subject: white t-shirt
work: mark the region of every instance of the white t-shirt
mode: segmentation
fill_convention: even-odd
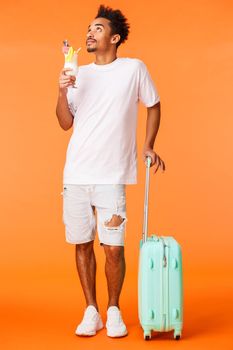
[[[138,106],[139,99],[147,107],[151,107],[160,100],[157,90],[143,61],[133,58],[119,57],[112,62],[104,65],[91,64],[79,66],[79,70],[77,78],[77,88],[68,88],[67,97],[69,108],[74,117],[72,134],[67,148],[66,159],[63,175],[63,183],[72,184],[137,184],[137,144],[136,137]]]

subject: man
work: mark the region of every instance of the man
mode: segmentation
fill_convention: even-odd
[[[93,246],[96,228],[95,209],[97,213],[97,229],[100,242],[104,249],[106,256],[105,272],[107,280],[109,297],[107,309],[107,335],[111,337],[121,337],[127,335],[127,329],[122,317],[119,305],[119,299],[125,274],[124,242],[125,226],[127,220],[126,211],[125,185],[137,183],[137,161],[136,134],[138,101],[141,100],[147,108],[147,126],[145,143],[142,155],[144,162],[149,155],[152,160],[151,166],[157,165],[155,172],[160,168],[165,171],[165,164],[153,150],[154,141],[159,127],[160,117],[160,98],[145,65],[140,59],[117,57],[117,50],[120,44],[127,40],[129,29],[129,24],[121,12],[101,5],[95,18],[88,27],[86,45],[87,51],[95,53],[95,62],[86,65],[80,66],[76,84],[78,88],[71,88],[75,81],[75,77],[66,75],[66,69],[62,69],[59,79],[59,93],[56,112],[60,126],[66,131],[74,126],[73,132],[68,146],[63,177],[63,220],[66,230],[66,242],[75,244],[77,269],[86,301],[86,308],[82,322],[78,326],[75,333],[79,335],[95,335],[103,326],[96,299],[96,262]]]

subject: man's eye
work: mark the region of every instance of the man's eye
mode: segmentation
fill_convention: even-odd
[[[98,29],[102,30],[102,28],[100,27],[96,27],[96,29]],[[91,29],[90,27],[87,31],[87,33],[91,31]]]

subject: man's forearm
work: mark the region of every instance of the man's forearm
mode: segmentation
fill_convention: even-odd
[[[155,105],[147,108],[147,116],[146,131],[146,135],[145,139],[144,148],[149,148],[153,149],[156,136],[157,135],[160,123],[160,102]]]
[[[56,113],[60,126],[65,130],[67,130],[72,126],[73,122],[73,117],[69,109],[66,93],[66,91],[59,89],[58,101],[57,102]]]

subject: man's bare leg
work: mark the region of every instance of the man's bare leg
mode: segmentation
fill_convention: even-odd
[[[119,299],[124,279],[125,275],[126,267],[124,253],[124,246],[110,246],[103,244],[106,257],[105,272],[107,280],[108,288],[108,292],[109,298],[107,307],[114,306],[119,307]],[[117,226],[121,224],[123,220],[121,217],[114,214],[110,222],[106,223],[106,226]]]
[[[97,311],[99,311],[96,299],[96,260],[94,251],[93,247],[94,241],[81,244],[76,244],[76,264],[81,284],[85,297],[87,306],[92,305],[96,307]]]

